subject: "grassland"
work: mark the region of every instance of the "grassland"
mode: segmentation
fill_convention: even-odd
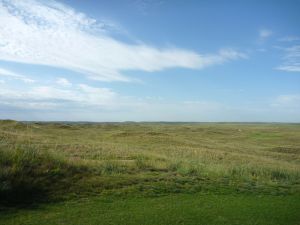
[[[105,123],[96,124],[40,123],[24,123],[13,121],[0,121],[0,224],[286,224],[300,224],[300,151],[300,124],[295,124],[183,123]]]

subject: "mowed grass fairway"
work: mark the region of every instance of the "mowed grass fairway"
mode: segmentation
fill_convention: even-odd
[[[0,224],[185,224],[289,224],[300,225],[300,124],[183,123],[92,123],[88,124],[72,123],[24,123],[12,121],[0,121]]]

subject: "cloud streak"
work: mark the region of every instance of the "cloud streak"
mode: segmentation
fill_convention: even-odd
[[[89,78],[98,80],[109,81],[130,81],[130,78],[124,75],[123,71],[138,70],[152,72],[166,69],[174,67],[179,67],[193,69],[199,69],[209,66],[245,57],[245,55],[230,49],[224,49],[215,54],[199,54],[193,51],[177,48],[158,48],[143,44],[130,44],[114,39],[110,34],[110,24],[92,19],[82,13],[78,12],[71,8],[55,1],[27,0],[20,1],[14,0],[0,0],[0,60],[12,61],[16,62],[32,64],[45,65],[69,69],[84,74]]]
[[[72,88],[49,86],[38,86],[28,87],[24,90],[18,88],[16,89],[9,87],[3,86],[0,91],[0,103],[4,104],[18,107],[23,108],[30,108],[30,106],[34,106],[35,110],[39,106],[41,106],[40,109],[47,109],[50,107],[44,108],[45,105],[49,105],[54,109],[58,107],[63,107],[70,108],[74,107],[77,108],[89,106],[103,106],[108,107],[112,104],[117,103],[117,99],[121,97],[110,89],[106,88],[97,88],[89,86],[85,84],[79,84]]]
[[[203,118],[209,115],[215,114],[224,108],[222,104],[216,102],[202,101],[189,101],[167,102],[162,99],[150,98],[140,98],[127,96],[123,96],[107,88],[98,88],[83,84],[75,84],[71,87],[55,87],[54,84],[50,86],[32,86],[22,90],[18,88],[7,87],[4,83],[0,90],[0,109],[9,110],[15,113],[15,117],[9,118],[41,120],[76,120],[105,121],[144,120],[155,121],[164,120],[168,121],[183,120],[192,120],[191,115],[194,119],[199,117]],[[165,112],[163,115],[161,112]]]
[[[282,49],[285,53],[283,64],[276,68],[279,70],[280,70],[288,72],[300,72],[300,45],[293,45],[295,46],[284,48],[282,48]]]
[[[29,78],[25,76],[11,71],[6,69],[0,68],[0,76],[2,76],[7,77],[11,79],[20,80],[26,83],[32,83],[36,82],[34,80]]]
[[[60,77],[62,78],[59,78],[56,80],[56,84],[60,85],[58,86],[68,87],[72,86],[72,83],[68,80],[66,78]]]
[[[22,90],[15,88],[7,87],[3,83],[0,90],[0,117],[5,118],[9,114],[11,119],[28,120],[43,120],[96,121],[124,121],[128,120],[139,121],[255,121],[265,121],[272,122],[276,121],[289,122],[299,121],[300,94],[296,94],[280,95],[257,104],[250,104],[247,102],[240,104],[226,104],[216,101],[209,101],[201,99],[181,101],[168,101],[158,98],[149,98],[125,97],[110,89],[93,87],[85,84],[75,84],[71,87],[66,88],[62,87],[48,86],[32,86]],[[244,116],[253,116],[246,120]]]
[[[271,36],[272,36],[273,32],[271,30],[267,29],[262,29],[259,31],[259,35],[260,39],[264,40],[265,39]]]
[[[284,37],[279,39],[279,41],[284,42],[290,42],[299,41],[300,39],[300,37],[296,36],[286,36]]]

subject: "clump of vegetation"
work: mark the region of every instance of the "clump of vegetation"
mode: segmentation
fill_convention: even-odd
[[[0,149],[0,164],[1,168],[0,173],[0,198],[1,203],[8,204],[31,203],[37,201],[44,201],[57,196],[57,192],[64,190],[67,191],[71,184],[77,180],[76,175],[81,174],[87,171],[85,167],[72,165],[65,160],[65,159],[54,156],[48,152],[39,150],[33,147],[19,147],[15,146],[15,148],[7,149]]]

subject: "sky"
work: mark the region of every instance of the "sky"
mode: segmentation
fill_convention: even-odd
[[[234,122],[300,122],[300,0],[257,1],[193,0],[113,0],[109,1],[91,0],[87,1],[69,0],[0,0],[0,119],[8,119],[36,121],[141,121]]]

